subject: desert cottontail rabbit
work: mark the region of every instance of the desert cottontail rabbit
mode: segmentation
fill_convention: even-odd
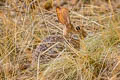
[[[63,36],[61,35],[51,35],[45,38],[37,47],[34,51],[33,54],[34,61],[33,63],[37,62],[36,61],[36,60],[40,60],[38,61],[43,64],[44,63],[48,62],[55,58],[64,48],[65,50],[65,44],[64,42],[66,41],[70,43],[73,47],[77,49],[78,48],[79,50],[80,46],[80,41],[79,39],[75,39],[69,36],[69,33],[81,34],[82,37],[86,37],[87,34],[86,33],[83,29],[84,28],[78,27],[74,28],[70,21],[69,13],[68,9],[64,8],[57,7],[56,9],[57,15],[59,22],[65,25],[65,27],[63,29]],[[65,39],[64,37],[65,35]]]

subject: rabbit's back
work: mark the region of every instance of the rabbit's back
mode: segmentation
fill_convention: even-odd
[[[62,51],[65,47],[62,43],[64,40],[65,39],[61,36],[56,36],[54,35],[52,36],[53,35],[46,37],[36,48],[33,52],[33,57],[34,61],[38,60],[38,56],[40,56],[39,59],[40,63],[45,63],[56,57],[60,51]]]

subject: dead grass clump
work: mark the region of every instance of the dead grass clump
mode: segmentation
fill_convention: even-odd
[[[53,10],[51,9],[50,11],[44,10],[41,6],[37,4],[36,8],[32,10],[31,9],[35,7],[31,5],[33,0],[27,1],[28,0],[23,0],[23,2],[16,3],[17,0],[6,0],[4,4],[4,10],[1,6],[0,15],[0,79],[3,80],[7,79],[10,80],[48,80],[102,80],[119,80],[120,78],[120,33],[119,29],[120,23],[119,24],[120,18],[119,9],[119,4],[117,4],[118,6],[116,6],[112,8],[110,4],[110,3],[115,0],[107,0],[107,4],[103,2],[100,1],[101,5],[103,3],[103,7],[99,6],[96,2],[99,0],[92,1],[89,3],[90,0],[83,0],[89,2],[85,5],[80,5],[83,7],[78,7],[78,5],[74,6],[78,8],[78,11],[72,11],[75,9],[71,9],[71,6],[69,6],[71,13],[71,21],[77,22],[77,26],[78,25],[82,23],[86,26],[90,26],[88,31],[92,32],[83,40],[81,40],[81,49],[79,50],[74,49],[65,44],[69,49],[62,52],[60,52],[59,56],[52,60],[46,64],[42,64],[37,68],[33,66],[32,67],[31,61],[32,63],[32,53],[38,44],[47,36],[53,34],[57,34],[61,35],[62,34],[61,27],[62,25],[57,21],[55,12],[54,8],[54,4],[53,6]],[[95,32],[91,29],[93,26],[99,28],[101,28],[95,31]],[[92,11],[90,15],[82,16],[86,12],[90,13],[88,10]],[[94,6],[93,2],[97,4]],[[41,1],[40,4],[44,4]],[[116,9],[112,11],[113,8],[115,8]],[[85,9],[86,7],[87,9],[86,11]],[[40,0],[34,0],[37,1],[38,1]],[[74,8],[73,5],[72,8]],[[104,10],[102,9],[105,8]]]

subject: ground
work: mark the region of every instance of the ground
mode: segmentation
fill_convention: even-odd
[[[120,80],[120,28],[119,30],[120,24],[120,0],[54,0],[51,2],[49,2],[53,0],[35,0],[36,1],[30,0],[1,0],[0,3],[0,79],[3,80]],[[71,22],[74,26],[84,26],[85,31],[88,33],[87,37],[81,40],[81,46],[80,50],[77,50],[69,47],[69,50],[63,51],[65,52],[60,53],[60,57],[58,57],[51,61],[45,64],[39,65],[39,63],[36,63],[36,66],[32,64],[33,63],[33,53],[36,48],[47,36],[52,35],[63,35],[62,30],[65,25],[62,24],[58,21],[56,13],[56,6],[59,6],[69,9]],[[47,3],[47,7],[46,9],[46,5]]]

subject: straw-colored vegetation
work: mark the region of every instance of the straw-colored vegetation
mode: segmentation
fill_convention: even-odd
[[[78,50],[71,47],[70,48],[67,44],[64,46],[68,46],[69,49],[64,51],[60,52],[59,56],[57,57],[53,60],[45,64],[41,64],[37,63],[37,67],[32,65],[33,56],[32,52],[33,53],[36,47],[39,43],[43,43],[41,41],[46,38],[46,36],[53,34],[57,34],[62,35],[62,29],[63,25],[59,23],[56,15],[56,10],[55,8],[58,3],[54,0],[53,0],[52,4],[50,1],[50,7],[47,8],[48,10],[45,9],[46,0],[1,0],[0,3],[0,80],[120,80],[120,1],[118,0],[80,0],[75,5],[75,0],[63,0],[63,2],[61,2],[62,6],[68,8],[70,11],[70,15],[71,21],[75,26],[78,25],[84,25],[84,28],[88,34],[87,37],[80,41],[82,47]]]

